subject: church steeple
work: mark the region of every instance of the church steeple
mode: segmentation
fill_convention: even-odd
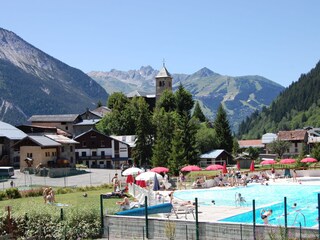
[[[158,100],[161,96],[164,90],[168,90],[172,91],[172,77],[168,71],[165,66],[165,62],[163,60],[163,66],[156,77],[155,76],[156,82],[156,100]]]

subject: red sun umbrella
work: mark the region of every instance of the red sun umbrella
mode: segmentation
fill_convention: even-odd
[[[262,165],[270,165],[278,163],[274,160],[265,160],[260,163]]]
[[[208,165],[210,166],[206,167],[206,170],[219,170],[223,169],[223,166],[218,164],[214,164],[212,165]]]
[[[156,168],[152,168],[150,171],[158,173],[167,172],[169,172],[169,169],[165,167],[154,167]]]
[[[286,159],[281,159],[279,163],[284,164],[293,164],[297,161],[295,159],[291,159],[290,158]]]
[[[305,158],[300,161],[304,163],[313,162],[317,162],[317,159],[309,157],[307,158]]]
[[[187,171],[185,172],[194,171],[199,171],[203,170],[199,167],[195,165],[189,165],[184,167],[180,170],[183,171]]]
[[[252,161],[250,166],[250,170],[251,172],[255,171],[254,161]]]
[[[125,182],[130,184],[134,182],[134,179],[132,175],[128,175],[126,180],[127,181]]]
[[[226,162],[224,162],[223,169],[222,168],[222,173],[226,174],[227,172],[228,174],[227,165],[226,167]]]

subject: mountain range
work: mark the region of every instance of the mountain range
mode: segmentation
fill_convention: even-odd
[[[64,63],[52,57],[28,43],[14,33],[10,31],[0,28],[0,120],[15,125],[25,123],[30,116],[36,114],[54,114],[83,113],[87,108],[94,109],[99,101],[105,103],[108,97],[107,92],[90,77],[78,69],[71,67]]]
[[[247,117],[256,111],[260,111],[264,107],[269,106],[274,99],[278,96],[280,92],[284,90],[284,87],[276,83],[261,76],[251,75],[235,77],[218,74],[207,68],[203,68],[192,74],[171,74],[173,78],[173,91],[181,84],[192,94],[195,100],[199,101],[201,107],[208,119],[212,120],[215,116],[218,108],[221,102],[227,112],[230,124],[233,130],[237,131],[239,124]],[[108,72],[94,71],[88,73],[89,76],[97,81],[101,86],[105,88],[108,93],[121,92],[127,94],[135,90],[150,93],[155,93],[155,77],[159,71],[154,69],[150,66],[143,66],[138,70],[122,71],[114,69]]]

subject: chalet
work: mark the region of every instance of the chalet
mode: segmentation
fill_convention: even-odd
[[[58,135],[55,134],[51,135],[44,135],[47,137],[61,144],[61,147],[60,147],[58,152],[57,161],[54,165],[67,165],[73,167],[75,167],[76,162],[75,161],[75,152],[76,144],[78,144],[78,142],[74,140],[69,138],[62,135]],[[58,164],[62,162],[60,161],[63,161],[63,164]]]
[[[81,163],[93,168],[119,168],[121,164],[126,164],[129,158],[129,146],[127,143],[123,142],[101,133],[96,130],[92,129],[88,131],[79,135],[74,138],[74,140],[80,143],[76,147],[76,159],[77,163]]]
[[[279,131],[278,134],[278,140],[290,142],[291,145],[290,145],[289,149],[285,152],[283,156],[286,157],[293,157],[299,155],[299,153],[303,152],[303,150],[307,147],[308,139],[308,135],[307,130],[295,130],[291,131]]]
[[[14,149],[13,147],[17,142],[21,140],[27,136],[24,132],[13,126],[7,123],[0,121],[0,166],[11,166],[18,167],[20,163],[19,151]]]
[[[59,148],[61,147],[61,144],[45,136],[28,136],[23,139],[14,145],[15,148],[20,150],[20,170],[24,170],[26,168],[30,168],[30,167],[34,168],[40,165],[44,166],[48,166],[53,163],[58,159]]]
[[[61,115],[34,115],[30,117],[28,121],[31,122],[31,125],[36,126],[56,127],[61,129],[71,134],[72,135],[74,135],[74,132],[73,125],[82,121],[81,117],[77,114],[63,114]]]
[[[200,155],[200,167],[206,167],[212,164],[219,164],[223,165],[225,161],[227,165],[232,165],[237,163],[233,160],[233,159],[232,155],[226,151],[222,149],[217,149],[210,152]]]

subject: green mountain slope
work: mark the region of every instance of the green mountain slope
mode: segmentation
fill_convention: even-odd
[[[305,127],[307,126],[320,127],[320,96],[319,92],[320,88],[320,61],[308,74],[302,74],[298,81],[291,84],[286,90],[281,93],[275,101],[271,104],[270,108],[264,108],[260,114],[256,112],[256,113],[249,117],[239,125],[239,137],[244,138],[255,138],[260,136],[266,132],[277,132],[280,130],[291,130]]]
[[[22,39],[12,32],[0,28],[0,120],[13,124],[18,124],[25,123],[30,116],[36,114],[56,114],[79,113],[83,112],[87,108],[95,108],[99,100],[104,103],[108,96],[105,90],[91,78],[78,69],[71,67],[39,50]]]
[[[257,110],[261,110],[263,106],[268,106],[278,95],[284,88],[280,85],[260,76],[244,76],[238,77],[224,76],[214,72],[207,68],[203,68],[198,71],[190,75],[184,74],[172,74],[173,78],[173,90],[177,89],[180,83],[193,95],[194,99],[198,100],[202,108],[205,115],[210,119],[214,119],[218,106],[222,103],[227,111],[229,120],[233,130],[236,131],[240,122]],[[87,74],[101,84],[109,93],[119,91],[126,93],[136,90],[152,93],[155,93],[155,77],[159,72],[148,65],[147,67],[142,67],[138,70],[123,71],[115,70],[108,72],[91,72]]]

